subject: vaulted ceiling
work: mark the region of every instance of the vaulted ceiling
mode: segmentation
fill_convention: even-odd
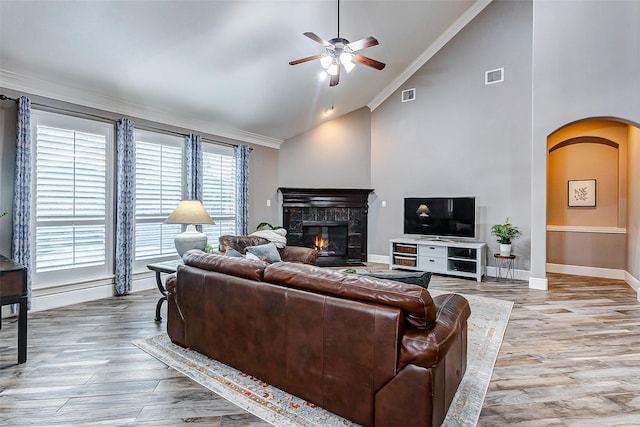
[[[0,86],[215,134],[270,146],[274,146],[329,119],[323,112],[327,107],[334,106],[333,118],[366,106],[374,109],[396,89],[488,4],[491,0],[391,0],[385,1],[343,0],[340,5],[340,36],[353,41],[369,36],[375,36],[381,44],[364,50],[363,54],[387,64],[382,72],[359,64],[350,74],[342,73],[339,85],[331,88],[318,60],[290,67],[288,61],[323,52],[322,47],[302,34],[310,30],[326,40],[337,36],[338,7],[335,0],[210,0],[140,1],[1,0],[0,5]]]

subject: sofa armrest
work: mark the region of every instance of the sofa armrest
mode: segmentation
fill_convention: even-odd
[[[167,292],[167,330],[172,342],[186,348],[185,319],[179,304],[177,290],[177,278],[175,274],[168,278],[165,285]]]
[[[316,249],[304,247],[294,246],[286,246],[279,250],[282,261],[295,262],[307,264],[314,264],[318,256],[318,252]]]
[[[459,294],[447,294],[433,297],[437,310],[435,323],[423,328],[411,328],[405,331],[402,338],[398,367],[399,371],[409,364],[427,368],[435,366],[446,357],[447,353],[456,339],[467,328],[467,320],[471,312],[468,301]]]

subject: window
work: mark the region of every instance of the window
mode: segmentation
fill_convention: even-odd
[[[214,221],[214,225],[203,225],[203,231],[208,237],[208,244],[217,249],[219,235],[236,234],[236,190],[235,157],[233,148],[204,143],[203,148],[203,205]]]
[[[33,226],[35,237],[32,256],[34,268],[33,284],[35,288],[58,282],[108,276],[112,273],[112,238],[110,233],[112,221],[112,172],[105,167],[113,163],[113,125],[95,121],[37,111],[32,114],[34,144],[33,151],[34,176],[32,196],[34,201]]]
[[[135,211],[135,260],[146,261],[138,263],[138,267],[145,265],[149,260],[176,256],[174,241],[176,235],[181,232],[181,226],[177,224],[162,224],[183,198],[183,138],[145,131],[136,130],[136,162],[135,195],[136,204]]]

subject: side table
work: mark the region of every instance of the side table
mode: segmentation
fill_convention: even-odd
[[[27,301],[28,295],[27,291],[26,270],[24,266],[13,262],[1,255],[0,256],[0,307],[6,305],[19,303],[18,332],[18,364],[25,363],[27,358]]]
[[[516,257],[515,255],[509,255],[507,256],[496,253],[494,256],[496,264],[496,277],[497,281],[506,281],[510,279],[515,281],[515,270],[514,265]]]
[[[163,262],[148,264],[147,267],[150,270],[155,272],[156,278],[156,282],[158,289],[163,296],[158,300],[156,307],[156,312],[155,321],[158,322],[162,321],[162,318],[160,314],[161,307],[163,302],[167,300],[167,292],[162,281],[161,275],[162,273],[169,274],[173,274],[177,271],[177,267],[183,264],[183,260],[172,260]]]

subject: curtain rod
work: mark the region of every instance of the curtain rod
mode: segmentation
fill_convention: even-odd
[[[56,113],[63,112],[74,117],[95,119],[104,122],[111,123],[115,123],[117,119],[112,118],[90,113],[82,112],[75,110],[62,108],[36,102],[32,102],[31,105],[41,110]],[[170,135],[186,137],[188,134],[147,125],[134,125],[134,128],[142,130],[157,132]],[[235,147],[240,145],[236,144],[202,137],[203,142],[211,143],[221,145]],[[3,94],[0,94],[0,100],[10,100],[18,103],[18,98],[12,98],[8,97]],[[248,150],[253,151],[253,147]]]
[[[13,98],[5,96],[4,94],[0,94],[0,100],[8,100],[16,102],[18,102],[18,100],[17,98]]]

